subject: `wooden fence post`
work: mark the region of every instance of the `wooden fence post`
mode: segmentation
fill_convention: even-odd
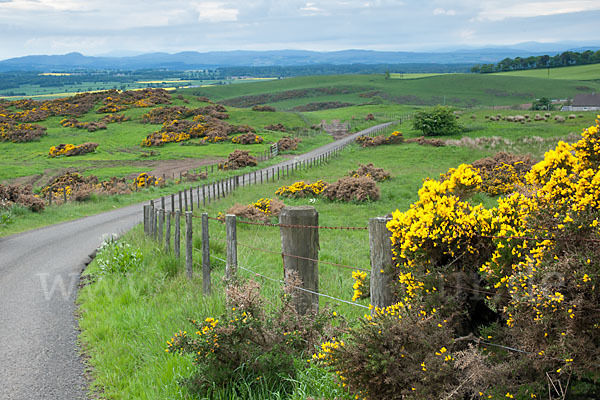
[[[237,279],[237,241],[236,220],[236,216],[231,214],[227,214],[225,222],[226,224],[226,255],[227,253],[226,262],[226,270],[225,279],[229,284],[233,282]]]
[[[172,194],[171,195],[171,213],[174,213],[175,211],[175,197],[174,193]]]
[[[146,205],[143,206],[144,227],[144,232],[147,236],[149,233],[149,210],[150,206]]]
[[[193,220],[193,213],[190,211],[186,211],[185,215],[186,225],[186,274],[189,279],[191,279],[193,274],[193,226],[192,228]]]
[[[183,210],[183,206],[182,193],[180,189],[178,192],[179,207],[179,211],[181,211]]]
[[[202,198],[203,206],[206,206],[206,193],[205,186],[203,183],[202,188]]]
[[[175,222],[174,243],[174,250],[175,256],[178,260],[180,257],[180,237],[181,233],[180,228],[181,212],[179,209],[175,214]]]
[[[65,204],[67,201],[67,186],[63,186],[63,198]]]
[[[293,291],[292,300],[297,312],[302,315],[311,312],[317,312],[319,303],[318,290],[318,262],[313,260],[318,260],[319,242],[318,228],[293,228],[282,226],[280,230],[284,265],[284,274],[286,282],[294,280],[294,274],[301,280],[300,287],[316,293],[312,293],[297,289]],[[295,207],[284,207],[280,214],[279,221],[281,225],[318,226],[318,213],[314,206],[299,206]]]
[[[184,200],[185,212],[189,211],[188,210],[188,200],[187,191],[185,188],[183,191]]]
[[[370,298],[371,304],[375,307],[382,308],[392,305],[394,298],[393,291],[394,273],[393,269],[394,265],[390,236],[392,235],[385,225],[389,220],[388,218],[378,217],[369,219],[369,237],[371,266],[370,283]]]
[[[158,240],[158,236],[159,230],[158,232],[159,214],[159,209],[157,208],[154,209],[153,218],[153,236],[154,240]]]
[[[208,213],[202,213],[202,265],[203,287],[203,295],[210,295],[211,291],[211,276],[210,257],[209,226]]]
[[[160,209],[158,212],[159,217],[158,226],[158,242],[159,244],[163,242],[164,225],[165,217],[165,213],[164,209]]]
[[[161,196],[161,207],[164,211],[166,208],[165,201],[165,197],[163,196]]]
[[[190,187],[189,191],[190,203],[190,211],[193,211],[194,209],[193,189],[193,187]]]
[[[165,247],[165,251],[168,252],[170,251],[170,247],[171,227],[171,212],[167,212],[166,215],[166,224],[165,237],[165,241],[164,245]]]
[[[200,186],[199,184],[196,188],[197,202],[197,208],[200,208]]]

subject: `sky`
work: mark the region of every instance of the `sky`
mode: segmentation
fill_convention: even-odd
[[[0,0],[0,59],[38,54],[63,54],[76,51],[86,55],[126,55],[153,52],[252,50],[299,49],[321,51],[331,51],[347,49],[364,49],[390,51],[440,51],[487,45],[509,45],[527,41],[546,42],[576,41],[584,43],[600,42],[600,0],[531,1],[527,0],[403,0],[254,0],[238,1],[136,0]]]

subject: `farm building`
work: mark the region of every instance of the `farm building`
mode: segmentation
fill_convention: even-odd
[[[571,106],[566,106],[561,109],[564,111],[600,111],[600,94],[593,93],[591,94],[579,94],[575,95]]]

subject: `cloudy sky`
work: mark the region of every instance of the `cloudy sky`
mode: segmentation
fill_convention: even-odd
[[[251,0],[241,1],[137,0],[108,1],[104,0],[0,0],[0,59],[33,54],[62,54],[75,51],[88,55],[136,53],[159,51],[173,53],[181,51],[256,50],[301,49],[323,51],[346,49],[365,49],[399,51],[420,51],[494,44],[501,45],[530,41],[547,42],[567,41],[600,42],[600,0],[533,0],[403,0]]]

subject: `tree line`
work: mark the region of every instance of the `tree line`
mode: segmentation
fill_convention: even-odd
[[[475,65],[471,68],[471,72],[476,73],[485,73],[509,71],[535,69],[549,68],[600,63],[600,50],[596,51],[588,50],[583,52],[566,51],[553,56],[545,55],[525,57],[506,58],[495,64],[479,64]]]

